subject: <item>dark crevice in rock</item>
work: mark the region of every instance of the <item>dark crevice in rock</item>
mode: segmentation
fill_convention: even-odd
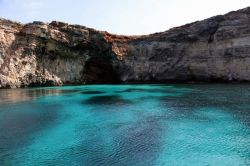
[[[120,82],[119,77],[117,73],[112,65],[112,61],[109,58],[105,57],[94,57],[86,61],[84,71],[83,70],[82,82],[86,83],[86,84],[105,83],[118,83]]]
[[[223,22],[225,20],[225,16],[219,15],[221,16],[218,16],[214,17],[215,24],[211,29],[208,41],[208,43],[212,43],[214,40],[214,36],[218,30],[220,26],[221,22]]]

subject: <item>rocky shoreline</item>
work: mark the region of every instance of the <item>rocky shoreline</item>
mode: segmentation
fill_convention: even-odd
[[[36,22],[27,24],[23,24],[4,19],[0,19],[0,88],[11,88],[41,86],[48,86],[94,84],[144,83],[163,83],[218,82],[250,82],[250,8],[246,8],[241,10],[231,12],[225,15],[221,15],[168,30],[164,32],[141,36],[128,36],[116,35],[103,31],[99,31],[79,25],[72,25],[65,23],[54,21],[50,23]]]

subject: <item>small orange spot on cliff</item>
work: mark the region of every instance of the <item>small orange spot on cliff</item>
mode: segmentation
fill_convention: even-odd
[[[104,34],[104,37],[107,41],[111,43],[114,42],[127,42],[135,40],[140,38],[140,36],[129,36],[121,35],[111,34],[107,32],[102,33]]]

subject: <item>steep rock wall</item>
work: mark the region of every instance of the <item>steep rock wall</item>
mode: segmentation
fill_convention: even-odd
[[[44,86],[70,84],[99,83],[97,82],[108,83],[117,82],[117,78],[109,77],[115,75],[116,75],[113,69],[112,60],[114,56],[108,51],[111,51],[111,46],[104,40],[102,33],[86,27],[75,25],[70,25],[58,22],[54,22],[47,24],[40,22],[36,22],[24,25],[6,20],[0,20],[0,87],[14,87],[37,86]],[[104,76],[107,79],[99,79]],[[93,64],[93,59],[97,60]],[[97,64],[99,60],[101,63]]]
[[[124,60],[123,64],[127,69],[121,75],[121,79],[124,81],[134,81],[138,82],[145,81],[158,81],[163,82],[172,81],[176,82],[197,81],[249,81],[250,77],[250,9],[247,8],[242,10],[230,13],[223,16],[218,16],[198,22],[193,23],[164,32],[142,37],[142,38],[126,42],[116,42],[117,48],[117,52],[119,53],[119,48],[126,49],[120,51],[121,55]]]
[[[46,86],[69,84],[102,83],[143,82],[167,82],[212,81],[250,81],[250,8],[246,8],[241,10],[228,13],[229,14],[216,16],[202,21],[196,22],[179,27],[171,29],[169,31],[142,36],[124,36],[114,35],[107,32],[99,31],[79,25],[71,25],[55,21],[48,24],[40,22],[35,22],[25,25],[0,18],[0,88],[11,87]]]

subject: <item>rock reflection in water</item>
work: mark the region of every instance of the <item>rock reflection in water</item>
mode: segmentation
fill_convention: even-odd
[[[51,95],[58,96],[58,95],[74,93],[74,92],[78,92],[78,90],[72,90],[54,89],[44,89],[41,88],[37,89],[2,89],[0,92],[0,104],[13,103],[27,101],[34,100],[39,97]]]

